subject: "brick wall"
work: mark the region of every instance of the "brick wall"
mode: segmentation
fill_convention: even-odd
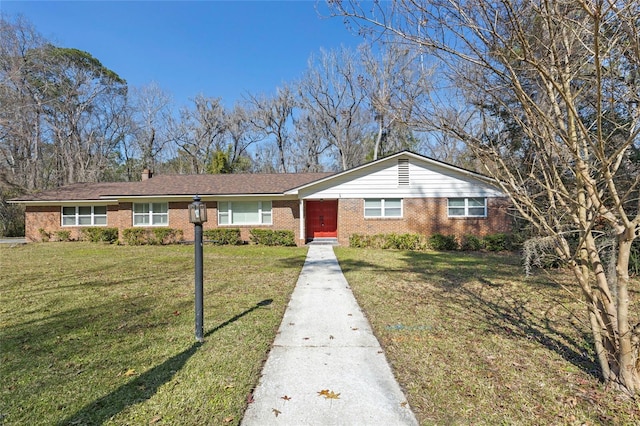
[[[53,236],[54,232],[61,229],[61,206],[27,206],[25,210],[25,238],[29,241],[35,242],[42,241],[42,236],[39,230],[42,229]],[[70,228],[68,229],[74,234],[78,232],[76,229]]]
[[[420,199],[412,198],[403,200],[403,218],[364,218],[364,203],[362,199],[340,199],[338,209],[338,237],[340,245],[348,245],[350,235],[355,233],[369,235],[388,233],[417,233],[427,235],[438,233],[460,237],[466,234],[471,234],[479,236],[500,232],[509,232],[511,228],[511,220],[507,211],[508,204],[505,199],[489,198],[487,218],[447,218],[447,198],[434,198]]]
[[[511,220],[507,210],[508,204],[505,199],[488,199],[488,216],[484,218],[447,218],[447,198],[433,198],[429,199],[403,199],[403,219],[383,218],[364,218],[364,203],[362,199],[340,199],[338,205],[338,236],[340,244],[348,245],[350,235],[356,233],[368,235],[384,233],[419,233],[427,235],[439,233],[461,237],[466,234],[481,236],[498,232],[509,232],[511,228]],[[26,221],[25,237],[30,241],[41,241],[40,228],[54,236],[55,231],[62,229],[71,231],[71,239],[80,239],[82,227],[61,227],[61,206],[27,206],[25,215]],[[277,230],[292,230],[299,245],[303,245],[299,231],[300,221],[298,200],[272,201],[272,225],[263,225],[229,226],[241,229],[241,237],[245,242],[250,240],[250,230],[254,228],[263,228]],[[188,202],[169,202],[169,227],[183,230],[184,239],[192,241],[194,237],[194,226],[188,220]],[[120,240],[123,236],[122,231],[133,226],[132,203],[122,203],[118,205],[112,205],[107,207],[107,227],[118,227]],[[217,202],[207,202],[208,221],[203,225],[203,230],[217,228]]]

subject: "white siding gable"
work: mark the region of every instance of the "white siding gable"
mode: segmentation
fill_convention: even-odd
[[[327,199],[344,198],[420,198],[443,197],[499,197],[504,196],[500,191],[472,174],[461,169],[457,169],[435,162],[407,156],[393,157],[329,178],[314,185],[310,185],[303,188],[299,191],[300,198],[313,199],[323,198]],[[406,186],[404,173],[399,177],[398,158],[404,159],[409,158],[409,184]]]

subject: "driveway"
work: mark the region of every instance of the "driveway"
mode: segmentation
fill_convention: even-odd
[[[11,238],[0,237],[0,244],[26,244],[27,242],[25,238],[23,237],[9,237]]]

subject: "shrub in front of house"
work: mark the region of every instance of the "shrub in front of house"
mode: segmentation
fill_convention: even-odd
[[[123,230],[123,239],[126,244],[131,245],[141,245],[146,244],[146,230],[142,228],[128,228]]]
[[[408,233],[402,234],[396,234],[392,233],[390,234],[385,234],[382,239],[383,239],[383,248],[387,249],[410,250],[420,250],[424,249],[425,244],[424,244],[422,236],[418,234],[412,234]]]
[[[81,229],[81,239],[85,241],[96,242],[101,242],[116,243],[118,240],[118,228],[94,227],[89,227]]]
[[[511,249],[510,245],[509,240],[506,234],[500,233],[486,235],[483,239],[484,245],[487,250],[496,252],[501,251],[506,251]]]
[[[451,251],[458,250],[459,246],[455,236],[453,235],[445,235],[437,233],[430,236],[428,240],[429,247],[434,250],[443,251]]]
[[[483,249],[484,245],[482,239],[474,235],[470,234],[466,234],[461,238],[460,245],[460,250],[465,251],[479,251]]]
[[[152,237],[148,235],[149,244],[161,245],[174,244],[178,243],[183,240],[183,232],[181,229],[165,228],[154,228],[152,231]]]
[[[287,230],[279,230],[257,229],[250,229],[250,239],[252,243],[270,246],[295,246],[295,235],[293,231]]]
[[[423,235],[407,233],[403,234],[397,234],[393,233],[389,234],[383,234],[365,235],[356,233],[350,235],[349,240],[350,247],[361,248],[376,248],[387,249],[410,250],[424,250],[426,243]]]
[[[123,239],[126,244],[131,245],[160,245],[175,244],[183,240],[183,231],[179,229],[167,228],[155,228],[151,229],[143,228],[128,228],[123,230]]]
[[[236,228],[217,228],[203,231],[203,235],[206,242],[211,243],[217,245],[239,245],[243,243],[241,239],[241,234],[240,229]]]
[[[48,232],[43,228],[39,228],[38,231],[39,234],[42,241],[43,242],[47,242],[50,240],[51,234]]]
[[[59,241],[70,241],[71,232],[68,230],[59,230],[55,232],[56,240]]]

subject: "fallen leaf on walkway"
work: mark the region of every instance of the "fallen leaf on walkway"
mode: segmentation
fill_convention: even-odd
[[[399,404],[403,407],[406,407],[408,403],[407,402],[407,401],[403,402]]]
[[[335,336],[331,335],[329,337],[330,340],[334,339],[334,337]]]
[[[353,328],[355,327],[350,328],[354,331],[357,331],[359,329],[357,327]]]
[[[319,397],[320,396],[324,396],[326,400],[327,399],[339,399],[340,393],[336,393],[327,389],[317,392]]]
[[[280,398],[286,401],[292,400],[290,399],[292,398],[286,395],[285,395]]]
[[[303,340],[308,340],[311,338],[308,337],[304,337]]]
[[[246,399],[248,404],[250,404],[254,402],[254,398],[252,393],[248,394]]]
[[[278,417],[279,413],[280,415],[281,413],[282,412],[274,408],[272,410],[276,417]]]

